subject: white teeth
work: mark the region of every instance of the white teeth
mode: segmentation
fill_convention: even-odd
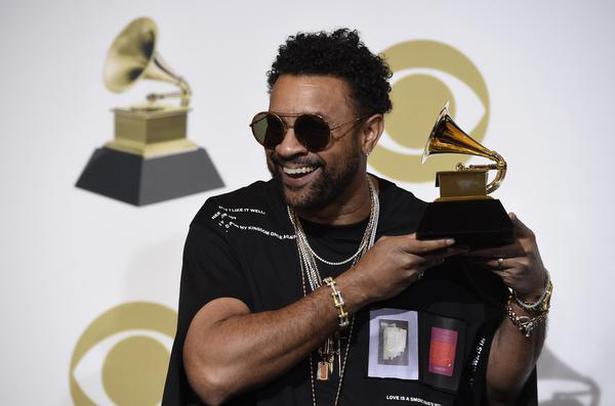
[[[317,168],[313,167],[307,167],[291,168],[283,167],[283,169],[284,173],[292,175],[301,174],[305,174],[313,171]]]

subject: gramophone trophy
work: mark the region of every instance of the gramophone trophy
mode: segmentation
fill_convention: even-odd
[[[417,229],[417,238],[422,239],[454,238],[457,244],[474,248],[503,245],[513,241],[513,225],[500,201],[487,196],[499,187],[505,176],[507,168],[505,160],[496,152],[486,148],[460,129],[448,113],[448,102],[440,113],[426,144],[423,156],[423,162],[432,155],[452,153],[478,156],[490,159],[496,163],[485,165],[465,165],[458,163],[455,171],[436,172],[436,184],[440,189],[440,198],[429,204]],[[488,174],[489,170],[497,170],[495,178],[488,184]]]
[[[146,102],[128,107],[113,109],[115,124],[115,134],[114,139],[95,151],[77,182],[76,186],[84,189],[139,206],[200,192],[224,186],[222,180],[205,150],[186,138],[187,120],[191,91],[186,80],[175,74],[163,61],[156,49],[158,31],[155,22],[148,18],[140,18],[131,22],[116,38],[109,49],[104,66],[104,83],[110,91],[119,93],[127,90],[140,80],[147,79],[171,83],[180,88],[178,92],[148,94]],[[179,97],[179,106],[163,104],[159,100]]]

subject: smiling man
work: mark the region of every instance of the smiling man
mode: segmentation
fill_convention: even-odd
[[[191,224],[184,253],[177,331],[162,404],[303,405],[329,404],[350,405],[507,405],[536,403],[535,363],[544,339],[544,324],[550,296],[550,284],[531,231],[514,217],[517,239],[513,245],[469,253],[449,239],[419,242],[413,234],[426,204],[392,183],[367,173],[367,158],[384,130],[384,114],[391,110],[388,66],[362,44],[356,31],[342,29],[330,33],[322,32],[292,35],[281,48],[268,76],[270,99],[268,110],[256,114],[250,125],[256,141],[264,147],[272,179],[208,199]]]

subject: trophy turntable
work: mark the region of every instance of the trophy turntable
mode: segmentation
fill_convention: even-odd
[[[500,201],[488,196],[500,186],[506,174],[507,164],[503,157],[495,151],[488,149],[459,128],[450,116],[447,103],[441,111],[426,144],[422,159],[424,163],[431,155],[452,153],[479,156],[495,161],[486,165],[465,165],[458,163],[455,171],[442,171],[436,173],[436,184],[440,189],[440,197],[434,202],[429,204],[417,229],[417,238],[422,239],[455,238],[457,244],[475,248],[501,245],[512,243],[514,235],[512,223]],[[488,174],[489,170],[497,170],[494,179],[488,183]]]
[[[109,90],[117,93],[126,91],[139,81],[145,79],[170,83],[178,87],[178,92],[148,94],[146,102],[123,108],[114,108],[115,134],[114,139],[106,143],[103,147],[96,149],[77,182],[78,187],[138,206],[162,201],[225,186],[206,151],[188,139],[186,135],[191,90],[186,80],[172,71],[164,62],[156,49],[158,31],[155,22],[148,18],[140,18],[131,22],[116,38],[109,49],[104,66],[104,83]],[[179,97],[179,105],[162,104],[161,100]]]

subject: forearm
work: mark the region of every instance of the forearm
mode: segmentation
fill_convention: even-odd
[[[192,387],[205,402],[216,404],[249,389],[269,382],[296,365],[338,328],[338,311],[335,307],[331,288],[324,286],[292,304],[278,310],[251,314],[246,305],[234,298],[214,308],[210,307],[216,300],[205,305],[192,320],[185,340],[183,356],[186,373]],[[453,240],[418,241],[413,234],[391,237],[382,237],[355,266],[334,279],[343,297],[345,310],[351,315],[370,303],[396,296],[417,279],[419,273],[441,262],[458,251],[445,249],[453,244]],[[433,253],[428,259],[421,256]]]
[[[514,405],[516,400],[534,367],[542,349],[546,333],[546,319],[531,332],[530,337],[526,337],[506,316],[494,336],[489,357],[487,371],[487,395],[490,405]],[[516,314],[526,316],[528,315],[524,310],[513,304],[513,309]]]
[[[197,393],[209,403],[218,403],[250,388],[269,382],[288,370],[305,358],[308,353],[319,345],[338,328],[338,312],[334,306],[330,287],[324,286],[300,300],[279,310],[238,315],[233,316],[208,324],[206,320],[201,320],[201,313],[195,316],[191,330],[186,340],[184,357],[190,382]],[[353,286],[353,277],[347,273],[337,278],[337,284],[344,297],[347,311],[354,312],[367,303],[360,290]]]

